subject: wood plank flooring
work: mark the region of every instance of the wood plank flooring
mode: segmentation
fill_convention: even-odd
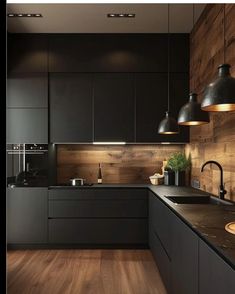
[[[77,294],[165,294],[167,293],[160,277],[157,267],[149,250],[89,250],[12,250],[8,252],[7,278],[8,288],[8,294]]]

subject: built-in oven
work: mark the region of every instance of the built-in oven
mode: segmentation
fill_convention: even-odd
[[[44,187],[48,186],[48,144],[7,144],[7,185],[10,187],[18,187],[22,186],[27,187]]]

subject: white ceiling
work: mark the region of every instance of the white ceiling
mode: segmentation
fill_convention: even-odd
[[[8,31],[13,33],[167,33],[168,27],[168,4],[7,4],[7,13],[40,13],[44,16],[41,18],[31,18],[23,17],[12,18],[8,17],[7,22]],[[170,4],[170,33],[189,33],[193,25],[193,4]],[[135,18],[109,18],[105,15],[109,13],[136,13]],[[194,4],[195,10],[195,19],[195,23],[205,7],[206,4]]]

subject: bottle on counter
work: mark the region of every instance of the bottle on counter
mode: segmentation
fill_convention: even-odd
[[[98,184],[102,184],[102,176],[101,165],[99,162],[98,176]]]

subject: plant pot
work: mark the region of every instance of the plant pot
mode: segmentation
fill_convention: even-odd
[[[185,186],[186,182],[185,177],[186,174],[185,171],[176,171],[175,174],[175,185],[178,186]]]
[[[164,185],[174,185],[175,183],[175,176],[174,171],[164,171]]]

